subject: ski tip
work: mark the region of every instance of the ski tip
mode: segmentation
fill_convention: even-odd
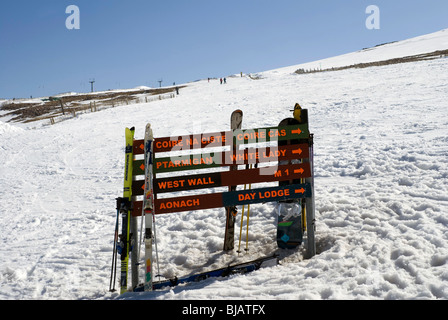
[[[125,129],[125,133],[127,137],[130,136],[128,137],[132,136],[133,137],[135,130],[134,132],[135,128],[134,127],[130,128],[126,127]]]
[[[153,133],[152,128],[150,124],[151,123],[147,123],[145,133],[145,141],[150,140],[154,139],[153,138]]]

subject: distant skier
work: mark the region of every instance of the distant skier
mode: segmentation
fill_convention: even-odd
[[[226,83],[226,78],[223,79],[224,83],[225,85]]]
[[[220,84],[224,83],[223,82],[223,79],[221,77],[220,79]]]

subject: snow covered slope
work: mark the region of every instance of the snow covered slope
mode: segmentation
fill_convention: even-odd
[[[115,197],[121,196],[124,164],[123,146],[125,126],[136,126],[136,138],[143,137],[145,124],[151,121],[155,136],[228,130],[230,113],[240,107],[244,112],[243,129],[277,125],[280,120],[291,115],[290,110],[296,101],[309,110],[310,128],[315,136],[317,256],[308,260],[303,259],[303,250],[277,250],[275,240],[273,204],[251,205],[249,254],[222,253],[225,221],[224,209],[180,213],[156,216],[160,274],[167,276],[182,275],[223,266],[232,261],[243,261],[277,252],[283,257],[282,265],[264,269],[242,276],[210,280],[151,293],[127,294],[123,298],[141,299],[448,299],[448,119],[447,114],[448,58],[397,65],[302,75],[292,74],[298,66],[263,73],[261,80],[252,80],[248,77],[231,77],[224,86],[217,81],[201,81],[190,84],[174,99],[118,107],[95,113],[81,115],[71,120],[35,129],[0,122],[0,219],[2,226],[0,241],[0,299],[117,299],[118,293],[108,293],[115,218]],[[437,35],[421,37],[427,43],[447,41],[448,32],[442,31]],[[408,56],[415,41],[407,41],[408,46],[395,44],[397,54]]]
[[[287,67],[271,71],[277,73],[291,73],[298,69],[325,69],[343,67],[363,63],[382,61],[396,58],[400,58],[408,56],[413,56],[448,49],[448,28],[443,30],[429,34],[401,41],[393,42],[381,45],[371,48],[367,48],[359,51],[338,56]]]

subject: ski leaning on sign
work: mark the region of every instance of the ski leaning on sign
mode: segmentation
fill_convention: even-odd
[[[223,249],[225,251],[232,250],[234,247],[234,226],[237,213],[237,209],[236,206],[225,206],[226,216],[226,222],[225,237]],[[241,129],[242,125],[243,113],[241,110],[235,110],[231,116],[231,120],[230,124],[231,130]],[[234,186],[229,186],[229,191],[235,191],[237,186],[233,185]],[[230,169],[232,171],[237,169],[237,166],[231,166]],[[235,150],[236,145],[233,143],[233,147]]]
[[[131,217],[132,193],[133,151],[134,127],[125,129],[125,139],[126,143],[125,150],[125,167],[124,178],[123,197],[117,199],[117,206],[122,216],[122,232],[120,236],[121,259],[120,288],[120,292],[121,294],[127,291],[128,279],[128,273],[129,255],[131,243],[130,224]]]
[[[144,156],[145,178],[144,190],[143,207],[142,215],[144,215],[145,221],[145,276],[144,287],[145,291],[151,291],[152,289],[153,276],[152,265],[153,260],[152,255],[153,255],[152,248],[152,240],[154,216],[153,176],[153,132],[149,122],[146,126],[144,142]]]

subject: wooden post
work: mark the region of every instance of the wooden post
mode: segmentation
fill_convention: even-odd
[[[311,177],[304,180],[311,184],[311,199],[306,199],[306,217],[307,249],[307,258],[312,258],[316,253],[315,230],[315,211],[314,178],[314,172],[313,149],[313,136],[314,135],[310,134],[309,142],[310,154],[310,161],[311,169],[310,167],[311,173]]]
[[[63,103],[62,98],[58,101],[60,101],[60,103],[63,115],[65,115],[64,107]]]

